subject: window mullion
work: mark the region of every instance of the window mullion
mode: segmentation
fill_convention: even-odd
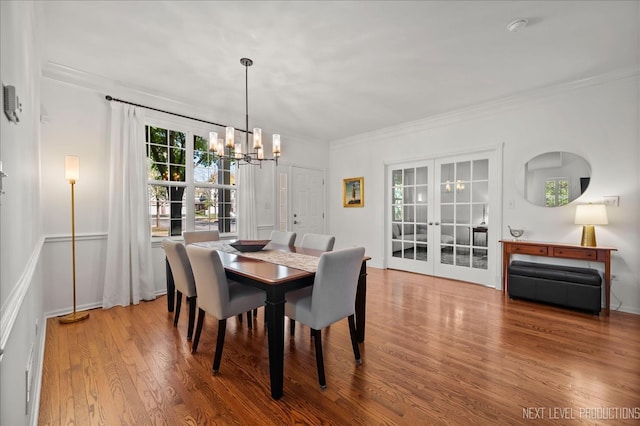
[[[194,173],[193,166],[194,168],[194,139],[195,135],[193,131],[187,131],[186,157],[185,161],[186,171],[186,176],[185,180],[187,184],[185,201],[186,205],[185,207],[186,211],[186,221],[185,219],[186,230],[193,230],[195,227],[195,202],[194,204],[195,196]]]

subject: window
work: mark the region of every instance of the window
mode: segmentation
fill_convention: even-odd
[[[237,189],[235,185],[236,162],[229,159],[218,160],[208,149],[207,131],[200,129],[169,129],[170,126],[147,124],[145,128],[145,139],[148,168],[149,213],[152,236],[179,236],[186,230],[204,230],[217,229],[222,234],[234,234],[237,228],[236,217],[236,209]]]
[[[553,178],[551,179],[547,179],[545,183],[545,206],[550,207],[567,205],[569,201],[569,182],[567,178]]]

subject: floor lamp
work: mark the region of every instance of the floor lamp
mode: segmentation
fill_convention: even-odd
[[[65,156],[65,179],[68,180],[71,186],[71,224],[72,246],[72,262],[73,284],[73,313],[60,317],[59,322],[62,323],[72,323],[87,319],[89,316],[89,312],[82,312],[78,313],[76,310],[76,276],[75,253],[75,210],[74,189],[75,183],[79,178],[79,158],[76,156]]]

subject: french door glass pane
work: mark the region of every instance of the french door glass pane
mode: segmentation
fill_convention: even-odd
[[[419,185],[424,185],[428,184],[428,167],[421,167],[416,169],[416,184]]]
[[[427,205],[420,205],[416,206],[416,221],[419,223],[427,223],[428,219],[428,209]]]
[[[487,158],[482,160],[477,160],[473,161],[473,181],[484,180],[488,180],[488,162]]]

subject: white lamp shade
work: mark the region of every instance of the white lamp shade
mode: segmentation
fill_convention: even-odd
[[[71,181],[77,181],[79,178],[79,157],[75,156],[65,156],[65,179]]]
[[[578,205],[576,208],[575,220],[575,224],[582,225],[607,225],[608,223],[606,208],[604,204],[587,204],[583,205]]]
[[[216,132],[209,132],[209,150],[212,151],[216,151],[217,149],[218,137],[218,133]]]
[[[261,149],[262,147],[262,138],[261,129],[259,128],[254,128],[253,131],[253,149]]]
[[[220,138],[219,138],[217,142],[216,151],[218,156],[220,157],[224,157],[224,148],[225,150],[224,140]]]
[[[272,139],[272,147],[274,156],[278,157],[281,153],[281,146],[280,135],[278,134],[273,134]]]
[[[235,128],[231,127],[226,127],[225,132],[226,147],[228,147],[232,148],[234,145],[234,138]]]

